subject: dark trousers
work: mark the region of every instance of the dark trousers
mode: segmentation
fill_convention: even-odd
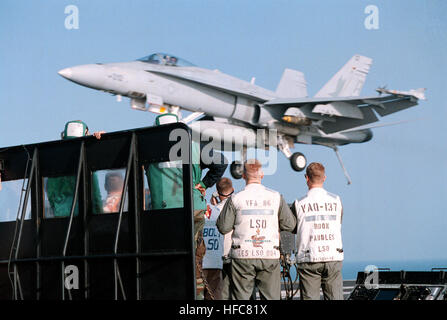
[[[231,271],[231,261],[223,264],[222,275],[222,285],[221,296],[222,300],[231,300],[231,293],[233,285],[232,286]]]
[[[206,282],[204,290],[204,299],[207,300],[221,300],[222,282],[222,270],[220,269],[203,269],[203,272],[204,278]]]
[[[203,300],[203,295],[204,285],[202,275],[202,261],[204,256],[206,252],[206,248],[203,240],[203,236],[204,216],[205,210],[194,210],[194,239],[196,267],[196,299]]]

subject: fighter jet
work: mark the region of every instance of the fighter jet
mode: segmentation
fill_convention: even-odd
[[[130,105],[132,109],[157,113],[171,112],[178,113],[182,108],[193,113],[182,120],[186,123],[193,121],[190,125],[193,131],[205,137],[222,141],[241,151],[241,162],[234,161],[229,168],[234,178],[241,178],[241,163],[245,159],[247,148],[254,147],[267,149],[272,146],[281,151],[290,161],[292,167],[296,172],[305,169],[307,160],[301,152],[292,153],[290,149],[297,143],[321,145],[332,148],[340,161],[349,184],[351,180],[342,163],[337,146],[353,143],[361,143],[369,141],[372,137],[372,123],[379,121],[378,115],[385,116],[417,105],[419,99],[425,99],[424,89],[405,91],[387,90],[383,87],[376,90],[381,94],[377,96],[359,96],[372,63],[372,59],[361,55],[355,55],[310,99],[307,93],[307,85],[303,72],[286,68],[275,92],[255,85],[254,78],[250,82],[242,80],[219,71],[201,68],[173,55],[162,53],[155,53],[133,61],[107,64],[100,63],[74,66],[57,72],[65,78],[81,85],[113,94],[120,101],[122,96],[130,98]],[[275,132],[275,139],[264,139],[260,146],[257,136],[259,130]]]

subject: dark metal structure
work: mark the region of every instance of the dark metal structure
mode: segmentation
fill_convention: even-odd
[[[2,181],[23,180],[21,203],[15,221],[0,222],[0,299],[161,299],[195,299],[195,268],[193,236],[192,182],[190,154],[190,130],[186,125],[179,123],[104,134],[100,141],[91,136],[87,137],[13,147],[0,150],[0,166]],[[170,148],[179,141],[170,141],[170,134],[175,128],[183,132],[188,140],[188,161],[182,162],[183,184],[183,204],[181,208],[158,210],[144,210],[144,183],[145,167],[149,164],[169,161]],[[119,212],[106,214],[92,214],[92,176],[95,171],[125,167],[124,190],[123,195],[127,194],[127,212],[124,208],[124,195],[120,201]],[[77,178],[70,215],[65,217],[47,218],[45,214],[45,204],[44,177],[73,176]],[[77,289],[67,285],[67,276],[76,274],[66,270],[77,270],[79,278]],[[28,203],[32,206],[30,219],[25,219]]]
[[[359,272],[354,289],[349,296],[347,300],[447,300],[447,276],[444,268],[434,268],[430,271],[391,271],[387,268],[383,269],[378,269],[373,273]]]

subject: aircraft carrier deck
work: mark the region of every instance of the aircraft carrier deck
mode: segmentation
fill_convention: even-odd
[[[430,271],[384,271],[378,272],[375,279],[373,273],[367,274],[363,272],[359,272],[356,280],[343,280],[343,290],[344,300],[442,300],[447,301],[447,277],[446,268],[434,268]],[[282,283],[281,300],[290,299],[290,290]],[[300,296],[297,283],[293,285],[294,293],[292,300],[299,300]],[[323,294],[320,288],[320,300],[323,300]],[[256,298],[259,299],[259,294]]]

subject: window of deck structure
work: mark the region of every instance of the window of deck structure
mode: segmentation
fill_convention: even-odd
[[[26,179],[23,186],[23,180],[19,180],[5,181],[1,182],[0,199],[0,222],[4,222],[15,221],[17,217],[18,212],[21,201],[23,202],[25,198],[25,191],[22,192],[22,184],[24,189],[27,187],[28,179]],[[26,221],[31,218],[31,193],[28,200],[28,202],[25,217]],[[19,219],[21,214],[21,208],[20,206]]]
[[[126,171],[125,167],[118,169],[114,169],[100,170],[96,171],[92,174],[91,191],[93,214],[99,214],[118,213],[120,208],[120,204],[124,189],[124,182]],[[126,192],[123,205],[123,212],[128,211],[128,192]]]
[[[144,210],[157,210],[164,209],[181,208],[184,206],[183,195],[183,176],[182,161],[166,161],[168,162],[151,163],[145,166],[144,173]]]
[[[44,218],[57,218],[70,216],[70,214],[75,192],[76,180],[76,176],[72,175],[73,176],[45,177],[44,180]],[[79,213],[79,193],[74,213],[76,217]]]

